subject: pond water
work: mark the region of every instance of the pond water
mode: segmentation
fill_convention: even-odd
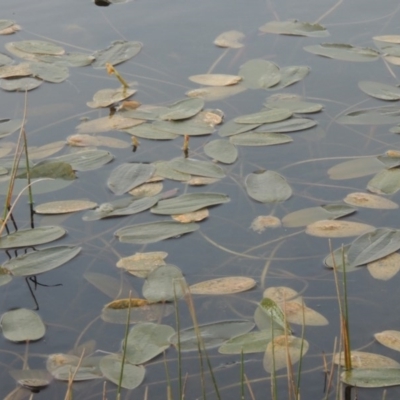
[[[222,139],[218,130],[234,118],[262,111],[266,98],[277,94],[292,94],[306,101],[323,105],[322,111],[312,114],[297,113],[292,118],[307,118],[318,123],[309,129],[285,132],[294,141],[274,146],[238,146],[238,160],[230,164],[216,163],[226,176],[209,186],[193,186],[165,178],[163,192],[178,188],[178,193],[224,193],[231,201],[210,208],[209,218],[199,223],[199,229],[195,232],[148,244],[122,243],[114,236],[114,231],[135,224],[170,220],[169,215],[154,215],[149,210],[130,216],[107,218],[99,221],[82,221],[82,217],[87,211],[60,215],[33,214],[34,227],[61,226],[68,234],[49,245],[38,245],[36,251],[48,246],[79,246],[83,248],[77,256],[61,267],[42,274],[37,273],[37,283],[30,281],[34,296],[31,295],[24,276],[16,276],[0,288],[0,314],[20,308],[37,310],[46,327],[44,338],[29,343],[14,343],[1,335],[0,398],[30,399],[31,391],[19,388],[9,371],[32,369],[45,370],[49,355],[83,351],[79,346],[92,340],[84,355],[102,356],[120,352],[126,325],[106,322],[100,318],[104,305],[117,298],[142,297],[143,280],[115,267],[120,258],[136,253],[162,251],[168,253],[167,264],[177,265],[189,285],[215,278],[239,276],[255,279],[255,288],[232,295],[192,295],[199,325],[223,320],[251,320],[266,288],[285,286],[298,291],[306,305],[326,317],[328,325],[304,327],[304,337],[310,346],[302,362],[300,391],[303,399],[336,399],[336,367],[331,392],[325,393],[324,354],[329,369],[332,363],[333,346],[340,341],[339,308],[333,271],[325,267],[323,260],[331,252],[328,237],[315,237],[304,232],[306,223],[293,227],[288,222],[277,228],[265,227],[260,233],[251,228],[255,217],[273,215],[281,220],[292,212],[328,204],[342,204],[348,193],[365,192],[373,175],[386,169],[365,156],[378,157],[389,150],[399,150],[397,134],[390,131],[400,120],[395,110],[380,124],[377,115],[365,123],[348,124],[338,118],[356,110],[396,105],[376,97],[376,93],[396,93],[398,83],[399,35],[380,45],[372,37],[398,34],[399,5],[392,1],[129,1],[100,7],[90,0],[44,0],[28,3],[24,0],[2,0],[2,19],[14,20],[22,29],[10,35],[0,35],[0,51],[18,62],[25,61],[6,50],[7,43],[30,40],[50,41],[68,51],[89,55],[108,47],[115,41],[136,41],[144,45],[135,57],[114,66],[124,79],[138,91],[130,98],[145,106],[167,106],[185,98],[187,91],[203,87],[187,79],[205,73],[237,75],[242,65],[257,58],[283,67],[306,66],[311,70],[304,79],[281,89],[246,89],[246,77],[238,85],[244,89],[237,94],[206,102],[204,109],[221,110],[225,118],[212,135],[190,136],[189,158],[210,162],[203,146],[215,139]],[[69,77],[61,83],[46,83],[28,93],[26,106],[24,92],[0,92],[1,115],[5,119],[22,119],[26,108],[26,130],[28,146],[40,146],[60,141],[77,132],[77,126],[85,121],[109,116],[110,108],[89,108],[87,104],[98,90],[121,86],[115,76],[108,75],[105,68],[69,67]],[[351,349],[374,353],[400,361],[397,353],[374,340],[374,333],[399,329],[398,274],[389,279],[375,279],[363,264],[347,275]],[[77,178],[69,186],[47,193],[34,193],[34,206],[57,200],[89,199],[101,205],[129,195],[117,196],[106,185],[112,171],[124,163],[145,163],[182,158],[183,134],[172,140],[150,140],[138,137],[139,144],[134,150],[131,136],[122,130],[106,129],[101,134],[90,130],[91,136],[109,136],[125,143],[123,148],[98,146],[112,153],[113,160],[96,169],[76,172]],[[222,400],[241,396],[241,354],[220,355],[217,348],[207,350]],[[185,377],[186,399],[217,398],[205,359],[203,365],[205,382],[203,386],[198,351],[182,352],[182,376]],[[122,398],[167,399],[167,381],[163,355],[145,363],[145,380],[132,391],[122,390]],[[263,352],[243,354],[246,398],[270,398],[272,375],[263,368]],[[272,202],[255,200],[248,192],[250,173],[255,180],[266,170],[281,174],[293,194]],[[304,50],[304,47],[322,43],[344,43],[380,51],[370,57],[369,63],[331,59]],[[329,37],[306,37],[262,32],[258,29],[268,22],[294,20],[321,24],[329,31]],[[398,209],[356,207],[356,212],[341,219],[371,225],[370,229],[386,227],[394,230],[399,226]],[[117,386],[104,378],[73,383],[73,399],[99,399],[116,397]],[[26,195],[19,198],[12,213],[18,230],[31,228],[30,207]],[[178,352],[172,346],[164,352],[174,398],[178,398]],[[68,386],[65,381],[53,379],[46,388],[34,394],[33,399],[64,398]],[[237,30],[245,34],[240,48],[221,48],[212,43],[223,32]],[[383,389],[358,389],[358,399],[398,399],[400,392],[396,386],[384,393]],[[12,146],[13,151],[0,161],[0,167],[10,168],[10,160],[17,142],[19,129],[0,140],[0,151]],[[277,399],[289,399],[286,367],[277,371]],[[186,301],[179,300],[178,314],[181,328],[191,327],[193,323]],[[358,88],[359,81],[371,81],[392,86],[392,89],[374,89],[374,98]],[[392,190],[392,195],[382,195],[399,205],[399,177],[380,191]],[[349,164],[336,180],[330,168],[359,157],[365,164]],[[176,314],[173,311],[152,321],[176,328]],[[360,234],[332,239],[332,249],[351,243]],[[74,153],[85,148],[64,145],[52,157]],[[3,265],[11,257],[24,254],[23,249],[4,251],[2,258]],[[6,201],[7,182],[0,182],[1,205]],[[291,324],[295,337],[303,337],[301,324]],[[352,179],[347,179],[357,167],[362,172]],[[260,184],[262,191],[276,183]],[[390,52],[395,58],[384,58]]]

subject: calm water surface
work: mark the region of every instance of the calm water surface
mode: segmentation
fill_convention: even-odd
[[[121,244],[112,236],[115,230],[123,226],[159,219],[147,212],[134,216],[88,223],[81,220],[81,214],[65,217],[35,217],[36,225],[62,225],[69,233],[56,244],[78,244],[84,247],[80,255],[61,268],[41,275],[39,281],[45,285],[63,284],[56,287],[37,287],[35,294],[40,307],[39,312],[48,327],[45,338],[29,345],[28,362],[30,368],[44,369],[47,354],[63,353],[88,340],[96,340],[96,351],[118,352],[125,326],[108,324],[98,317],[102,308],[110,299],[82,278],[86,272],[102,273],[119,280],[140,295],[142,282],[114,267],[118,259],[140,251],[167,251],[168,263],[180,266],[189,284],[220,276],[241,275],[253,277],[259,283],[254,290],[233,296],[195,298],[198,321],[204,323],[226,319],[251,318],[266,286],[288,286],[302,293],[308,305],[323,314],[330,321],[328,326],[305,328],[310,347],[303,364],[302,399],[324,399],[324,380],[321,353],[330,354],[340,334],[335,286],[331,271],[324,269],[322,261],[329,251],[328,240],[302,234],[284,238],[302,229],[273,228],[258,235],[249,228],[255,216],[273,213],[280,218],[292,211],[342,200],[351,191],[364,191],[370,177],[341,181],[330,181],[326,170],[339,162],[337,158],[380,154],[389,149],[399,149],[397,135],[390,133],[388,126],[346,126],[335,123],[335,117],[346,110],[384,105],[381,101],[370,98],[356,87],[362,79],[397,85],[397,66],[389,68],[381,61],[366,63],[342,62],[316,56],[302,50],[305,45],[332,42],[374,47],[372,36],[398,33],[399,6],[393,1],[368,2],[357,0],[349,2],[293,1],[212,1],[174,0],[169,2],[141,0],[99,8],[89,0],[49,1],[3,0],[1,18],[15,20],[23,29],[12,36],[0,36],[1,52],[7,42],[32,39],[53,40],[69,51],[92,52],[106,47],[116,40],[136,40],[144,45],[138,56],[116,67],[123,76],[138,83],[134,99],[144,104],[167,104],[183,98],[186,91],[198,87],[187,79],[190,75],[206,73],[215,62],[214,73],[237,74],[239,67],[249,59],[260,58],[276,62],[279,66],[308,65],[312,71],[303,81],[280,91],[300,95],[311,101],[324,103],[324,111],[310,116],[319,123],[316,128],[293,134],[293,143],[280,146],[240,148],[238,162],[224,168],[228,177],[205,190],[229,194],[231,202],[212,209],[210,218],[201,224],[201,231],[210,241],[199,233],[145,246]],[[64,139],[74,132],[82,117],[94,118],[107,115],[107,110],[92,110],[85,105],[97,90],[116,86],[116,81],[102,70],[86,68],[71,68],[68,80],[60,84],[46,83],[28,94],[27,131],[29,144],[36,146]],[[352,347],[399,359],[396,353],[374,342],[373,334],[388,329],[399,330],[398,275],[386,282],[373,279],[365,268],[348,276]],[[149,141],[142,139],[136,154],[129,149],[109,149],[115,156],[113,162],[95,171],[78,173],[79,179],[66,189],[35,197],[35,203],[65,199],[86,198],[102,203],[116,198],[106,187],[107,176],[117,166],[126,161],[149,162],[181,156],[182,141]],[[253,202],[246,194],[243,183],[245,175],[261,169],[269,169],[282,173],[293,188],[294,195],[287,202],[274,206]],[[26,345],[12,343],[0,337],[0,398],[29,398],[30,392],[8,397],[16,385],[8,371],[22,368]],[[318,21],[327,27],[331,35],[323,39],[259,34],[258,27],[275,19],[285,20]],[[240,356],[221,356],[212,349],[210,355],[223,400],[240,396]],[[207,103],[206,107],[223,109],[226,121],[240,115],[259,111],[266,97],[274,92],[248,90],[228,99]],[[123,398],[143,398],[146,386],[151,399],[166,399],[166,381],[163,363],[160,357],[148,363],[145,382],[132,392],[124,392]],[[19,307],[33,308],[34,304],[23,278],[0,287],[0,313]],[[270,380],[262,365],[262,354],[245,355],[245,371],[257,399],[269,398]],[[398,211],[372,211],[362,209],[345,219],[394,228],[399,227]],[[194,352],[184,355],[184,371],[188,374],[187,399],[201,398],[198,358]],[[229,51],[217,62],[224,50],[213,46],[213,41],[221,32],[240,29],[246,36],[243,49]],[[24,94],[0,92],[1,118],[22,118],[24,106]],[[101,399],[103,382],[98,380],[75,384],[74,399]],[[62,399],[66,390],[66,383],[53,381],[47,389],[34,395],[34,399]],[[19,228],[29,227],[29,211],[24,198],[17,206],[14,215]],[[175,398],[177,394],[176,351],[171,348],[166,352]],[[195,137],[190,142],[193,157],[207,159],[202,149],[211,137]],[[359,399],[381,399],[382,390],[359,391]],[[287,381],[284,377],[278,381],[279,399],[287,397]],[[164,187],[191,191],[202,190],[167,181]],[[182,326],[191,327],[190,317],[182,304]],[[390,388],[385,399],[398,399],[399,390]],[[333,240],[333,248],[351,242],[351,238]],[[109,382],[107,398],[115,398],[115,386]],[[211,383],[207,382],[208,399],[216,399]],[[125,133],[113,131],[112,136],[129,141]],[[175,319],[172,314],[161,322],[175,326]],[[268,275],[263,280],[263,270],[269,261]],[[16,134],[1,140],[16,142]],[[277,243],[267,246],[262,244],[275,239]],[[295,326],[295,334],[301,335],[301,327]],[[399,194],[390,198],[398,204]],[[252,257],[234,255],[245,252]]]

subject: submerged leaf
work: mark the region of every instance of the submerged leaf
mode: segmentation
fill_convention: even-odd
[[[93,101],[87,102],[88,107],[97,108],[108,107],[113,104],[123,100],[133,95],[137,91],[123,87],[116,89],[103,89],[96,92],[93,97]]]
[[[379,368],[383,369],[388,368],[396,368],[400,367],[400,364],[391,358],[387,357],[377,354],[359,351],[351,350],[351,358],[352,368],[362,369]],[[335,354],[333,362],[338,365],[345,366],[345,361],[344,353],[343,352]]]
[[[219,166],[214,163],[208,161],[204,161],[188,158],[186,159],[175,159],[169,162],[169,165],[178,172],[206,177],[211,178],[221,178],[225,177],[224,170]]]
[[[290,136],[283,134],[270,133],[258,132],[246,132],[236,135],[232,136],[228,139],[232,144],[240,146],[267,146],[283,144],[292,142],[293,140]]]
[[[164,252],[149,252],[147,253],[136,253],[131,256],[121,258],[117,263],[116,266],[125,270],[131,274],[138,277],[145,278],[147,277],[149,273],[156,269],[159,266],[166,264],[164,260],[167,257],[168,253]]]
[[[373,369],[353,369],[349,371],[345,371],[341,373],[341,381],[349,385],[358,387],[363,388],[363,387],[368,388],[389,387],[390,386],[400,385],[400,368],[375,368]]]
[[[378,194],[384,194],[388,195],[396,193],[400,188],[400,171],[399,167],[394,169],[388,169],[390,170],[385,169],[380,172],[376,175],[369,181],[367,185],[367,189],[372,192]]]
[[[0,86],[3,90],[10,91],[29,91],[34,89],[40,86],[43,82],[43,81],[35,78],[27,77],[21,77],[23,78],[11,79],[5,79],[1,80],[0,85]]]
[[[381,107],[377,107],[366,109],[359,110],[350,112],[338,118],[337,122],[345,124],[364,125],[371,125],[392,124],[400,122],[400,111],[398,106],[385,106]]]

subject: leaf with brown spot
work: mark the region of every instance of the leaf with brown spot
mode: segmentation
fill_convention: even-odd
[[[367,264],[367,268],[372,277],[376,279],[384,280],[388,280],[395,276],[399,272],[400,268],[400,255],[397,253],[393,253],[372,263]]]
[[[398,351],[400,351],[400,331],[392,330],[387,330],[375,334],[374,336],[377,341],[383,345],[391,349]]]
[[[192,294],[217,295],[231,294],[243,292],[251,289],[256,286],[256,281],[252,278],[241,276],[236,276],[234,277],[229,277],[219,278],[201,282],[190,286],[189,289]]]

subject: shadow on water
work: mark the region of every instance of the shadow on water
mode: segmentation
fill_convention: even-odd
[[[121,352],[126,318],[110,324],[102,311],[105,305],[117,299],[143,298],[143,280],[114,265],[123,257],[153,251],[168,253],[166,263],[178,266],[189,284],[232,276],[251,278],[258,284],[252,290],[218,296],[193,295],[198,324],[230,320],[251,321],[266,288],[286,286],[298,292],[308,307],[323,315],[330,324],[304,327],[304,336],[310,346],[301,366],[301,397],[309,399],[335,399],[341,392],[345,399],[398,399],[399,388],[352,389],[338,386],[337,366],[332,367],[332,352],[340,340],[339,308],[333,274],[322,262],[330,252],[328,238],[305,235],[306,224],[285,224],[284,216],[306,208],[340,203],[351,192],[365,192],[373,175],[388,170],[374,157],[399,148],[395,125],[400,123],[397,113],[380,125],[377,115],[363,124],[337,122],[353,111],[389,105],[380,98],[370,97],[357,86],[362,81],[374,81],[392,86],[380,91],[396,97],[399,36],[395,36],[379,49],[372,37],[396,34],[399,6],[393,1],[324,2],[309,0],[276,2],[255,0],[251,5],[244,1],[165,2],[101,0],[42,1],[2,0],[2,18],[13,20],[22,28],[11,35],[0,35],[1,50],[17,63],[22,61],[9,50],[8,43],[26,40],[48,40],[72,53],[92,54],[116,41],[137,41],[144,45],[137,56],[115,66],[114,76],[107,74],[105,68],[69,67],[69,77],[61,83],[45,83],[28,93],[26,106],[23,92],[1,91],[0,102],[3,118],[21,120],[26,109],[25,128],[33,162],[43,166],[54,156],[77,154],[80,147],[62,143],[52,155],[37,147],[65,140],[84,122],[104,117],[101,127],[89,130],[88,149],[105,149],[114,156],[97,168],[70,168],[77,178],[53,192],[50,180],[33,186],[34,207],[50,201],[86,199],[118,210],[116,198],[128,203],[132,197],[116,195],[106,183],[114,170],[124,163],[152,163],[186,157],[209,162],[204,148],[233,118],[258,112],[270,95],[289,94],[324,107],[319,113],[305,114],[297,110],[292,118],[308,118],[318,125],[299,131],[284,131],[294,143],[270,146],[237,145],[238,157],[234,163],[213,163],[222,167],[223,178],[206,186],[195,187],[178,180],[164,179],[163,194],[178,187],[180,193],[217,192],[229,196],[230,201],[211,208],[209,218],[199,223],[200,229],[187,235],[180,231],[169,240],[128,243],[120,241],[113,233],[127,226],[159,221],[161,217],[148,211],[98,220],[81,220],[87,211],[53,215],[33,213],[26,196],[14,200],[26,183],[20,176],[21,188],[14,189],[12,217],[5,228],[18,231],[36,227],[62,227],[66,232],[54,242],[65,251],[82,247],[61,266],[61,252],[32,267],[35,273],[13,273],[7,262],[48,248],[47,242],[4,248],[0,278],[0,314],[19,309],[36,310],[46,327],[45,337],[17,344],[9,340],[3,325],[0,354],[0,397],[8,399],[32,398],[29,390],[20,388],[21,370],[45,370],[53,362],[59,367],[74,357],[76,363],[84,350],[83,362],[96,379],[73,383],[73,399],[115,398],[118,386],[108,380],[106,386],[98,364],[104,355]],[[267,90],[247,88],[206,101],[204,109],[223,110],[224,121],[211,136],[184,136],[181,131],[173,140],[150,140],[116,128],[110,122],[121,110],[112,103],[102,108],[89,108],[87,104],[98,90],[120,86],[115,75],[119,73],[136,91],[125,111],[133,112],[139,104],[164,107],[184,98],[187,91],[202,87],[187,78],[201,73],[237,75],[242,65],[253,59],[267,60],[281,67],[309,66],[309,74],[288,87]],[[351,348],[397,359],[396,353],[374,340],[375,333],[398,329],[399,304],[397,300],[398,275],[378,279],[364,266],[358,266],[347,277]],[[215,347],[207,352],[222,400],[238,397],[243,389],[247,398],[269,398],[274,379],[263,367],[263,352],[244,354],[220,354]],[[179,397],[179,354],[172,346],[161,355],[145,363],[145,380],[132,392],[124,390],[121,397],[164,399],[170,382],[174,399]],[[182,375],[187,399],[219,398],[205,362],[196,351],[182,352]],[[326,42],[347,44],[381,51],[374,62],[353,62],[316,56],[303,48]],[[295,19],[325,25],[331,36],[313,37],[262,33],[258,29],[267,22]],[[270,201],[257,201],[247,182],[264,174],[268,170],[282,175],[292,195]],[[399,228],[398,210],[358,207],[356,212],[343,218],[347,221],[364,223],[376,228]],[[43,371],[49,381],[45,388],[34,394],[34,399],[65,398],[68,374],[58,380]],[[177,323],[172,300],[171,304],[146,304],[152,321],[175,327]],[[18,130],[0,140],[0,167],[8,174],[18,140]],[[217,35],[234,29],[243,32],[243,47],[223,49],[212,44]],[[286,367],[276,371],[276,399],[295,399]],[[332,178],[332,169],[341,162],[375,158],[349,167],[351,175],[357,167],[361,172],[352,179]],[[182,299],[179,303],[179,324],[183,329],[193,325],[190,309]],[[274,228],[257,225],[265,216],[274,217],[284,224]],[[352,242],[354,237],[331,238],[333,249]],[[0,180],[1,204],[6,204],[7,181]],[[397,188],[386,197],[399,204],[398,183],[389,183]],[[301,324],[291,324],[295,337],[303,337]],[[22,157],[18,174],[26,174]],[[335,371],[327,393],[330,368]],[[98,142],[103,136],[120,141]]]

